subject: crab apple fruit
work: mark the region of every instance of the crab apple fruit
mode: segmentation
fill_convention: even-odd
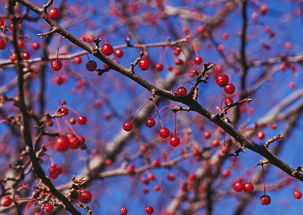
[[[43,208],[44,212],[49,213],[53,212],[54,208],[53,204],[51,203],[47,203],[43,205]]]
[[[265,138],[265,135],[263,131],[259,131],[257,134],[257,138],[261,140]]]
[[[170,133],[168,128],[161,128],[159,132],[159,136],[162,138],[167,138],[169,136],[169,132]]]
[[[217,139],[215,139],[211,141],[211,145],[214,147],[218,147],[220,145],[220,141]]]
[[[22,59],[27,60],[29,60],[31,56],[29,52],[23,52],[22,55]]]
[[[121,208],[120,210],[120,214],[123,215],[127,215],[128,213],[128,212],[127,208]]]
[[[153,213],[154,211],[153,207],[149,206],[146,206],[145,209],[145,213],[148,214],[148,215]]]
[[[9,207],[13,202],[12,198],[9,196],[5,196],[1,198],[1,206],[5,207]]]
[[[252,183],[248,182],[249,183],[245,183],[243,189],[244,191],[248,193],[252,193],[254,190],[254,185]]]
[[[58,108],[57,112],[62,116],[67,116],[69,113],[69,111],[67,107],[62,107]]]
[[[55,60],[51,62],[51,66],[54,71],[59,71],[62,67],[62,62],[58,59]]]
[[[233,94],[235,90],[235,86],[231,83],[227,84],[224,88],[224,91],[228,94]]]
[[[244,186],[242,182],[240,181],[236,181],[238,182],[233,183],[232,188],[233,186],[233,189],[237,192],[242,192],[244,190]]]
[[[87,123],[87,118],[84,116],[79,116],[78,119],[78,123],[81,125],[83,125]]]
[[[266,195],[262,195],[260,198],[260,201],[262,205],[269,205],[271,203],[271,199],[270,196],[265,194]]]
[[[0,49],[2,49],[2,50],[6,48],[6,43],[4,39],[0,38]]]
[[[216,81],[217,85],[221,87],[225,87],[229,82],[229,77],[225,74],[220,74],[216,76]]]
[[[178,91],[176,92],[178,96],[186,96],[187,95],[187,91],[185,87],[180,87],[176,90]]]
[[[92,198],[92,195],[89,191],[85,190],[80,190],[78,194],[78,200],[83,203],[87,203],[91,202]]]
[[[57,20],[60,16],[60,10],[58,8],[54,7],[53,7],[48,11],[47,15],[49,19],[53,20]]]
[[[39,50],[40,48],[40,43],[39,42],[36,42],[32,43],[32,49],[35,50]]]
[[[294,190],[293,193],[293,197],[296,199],[301,199],[302,195],[302,194],[303,193],[298,190]]]
[[[113,48],[111,44],[107,43],[106,43],[104,44],[103,44],[101,48],[101,52],[105,55],[109,56],[110,55],[113,53]]]
[[[171,138],[170,141],[170,145],[174,147],[178,146],[179,144],[180,146],[180,138],[179,138],[175,136]]]
[[[162,66],[164,65],[159,63],[155,65],[155,69],[157,72],[161,72],[162,71],[164,67]]]
[[[268,8],[267,5],[261,5],[259,9],[261,14],[264,15],[268,12]]]
[[[229,152],[229,150],[228,146],[224,145],[223,146],[222,145],[220,149],[221,151],[221,152],[225,154]]]
[[[148,117],[145,122],[145,125],[148,127],[153,127],[155,125],[155,121],[154,118],[150,117]]]
[[[228,106],[233,104],[233,99],[229,97],[225,99],[224,98],[224,103],[227,107]]]
[[[58,137],[55,140],[54,145],[55,149],[59,152],[63,152],[68,150],[70,146],[70,142],[67,136],[62,135]]]
[[[179,58],[177,58],[174,62],[174,64],[179,66],[184,64],[183,60]]]
[[[140,69],[143,70],[148,70],[150,66],[150,60],[147,58],[146,57],[142,58],[139,62],[139,64],[138,64]]]
[[[82,59],[81,56],[77,56],[73,59],[73,63],[77,64],[81,64],[82,63]]]
[[[133,125],[131,121],[126,121],[123,125],[123,129],[128,132],[132,130],[133,129]]]
[[[122,49],[118,49],[114,51],[115,56],[119,58],[122,58],[124,55],[124,51]]]
[[[194,63],[198,65],[202,64],[203,60],[201,57],[197,56],[194,58]]]
[[[91,60],[89,60],[86,64],[86,69],[89,71],[95,71],[97,68],[97,63],[95,61]]]

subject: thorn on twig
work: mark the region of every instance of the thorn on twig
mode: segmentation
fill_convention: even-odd
[[[93,40],[95,41],[94,42],[97,48],[98,47],[99,49],[99,44],[101,41],[101,39],[97,38]]]
[[[245,103],[249,103],[253,100],[250,98],[246,98],[244,99],[243,99],[239,101],[226,106],[226,107],[223,108],[223,109],[219,107],[217,107],[217,109],[219,112],[219,116],[222,117],[226,114],[229,109],[236,106],[239,106]]]
[[[99,76],[100,76],[104,73],[109,71],[110,69],[110,67],[106,67],[108,68],[100,69],[95,70],[97,71]]]
[[[131,39],[131,35],[130,32],[125,40],[126,44],[128,47],[131,46],[131,42],[130,44]]]
[[[267,140],[264,145],[267,149],[268,148],[270,144],[278,140],[283,140],[284,139],[284,135],[280,135],[282,134],[275,136],[272,138]]]

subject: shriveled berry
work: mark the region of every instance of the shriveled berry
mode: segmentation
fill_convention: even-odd
[[[91,60],[89,60],[86,64],[86,69],[89,71],[95,71],[97,68],[97,63],[95,61]]]

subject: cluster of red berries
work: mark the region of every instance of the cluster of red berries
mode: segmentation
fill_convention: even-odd
[[[146,206],[144,210],[147,215],[149,215],[153,213],[154,211],[153,207],[151,206]],[[127,215],[128,213],[128,212],[127,208],[121,208],[120,211],[120,215]]]
[[[63,169],[62,167],[57,165],[58,164],[52,163],[50,166],[48,171],[49,173],[50,178],[55,179],[61,174],[63,173]]]
[[[56,151],[60,152],[64,152],[68,150],[69,148],[73,149],[77,149],[79,148],[85,150],[87,147],[85,143],[85,138],[82,136],[77,136],[73,134],[69,134],[67,135],[61,135],[57,137],[56,138],[54,141],[54,147]]]
[[[242,178],[238,180],[239,181],[234,182],[232,186],[235,191],[237,192],[241,192],[243,191],[248,193],[252,193],[254,190],[254,185],[250,182],[243,183],[243,179]]]
[[[229,83],[229,76],[225,74],[218,74],[215,79],[218,86],[220,87],[224,87],[224,89],[225,93],[229,94],[233,94],[235,91],[235,86],[231,83]]]

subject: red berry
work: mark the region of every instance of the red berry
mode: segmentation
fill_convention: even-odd
[[[97,63],[95,61],[91,60],[89,60],[86,64],[86,69],[89,71],[95,71],[97,68]]]
[[[123,215],[127,215],[128,214],[128,210],[125,208],[121,208],[120,210],[120,214]]]
[[[116,49],[114,53],[116,57],[120,58],[124,56],[124,51],[121,49],[117,49],[117,51]]]
[[[82,63],[82,59],[81,56],[77,56],[73,59],[73,63],[77,64],[81,64]]]
[[[224,99],[224,102],[226,106],[228,106],[232,104],[233,104],[233,99],[228,97],[229,98]]]
[[[60,107],[57,111],[61,116],[65,116],[68,115],[69,111],[67,107]]]
[[[159,63],[155,65],[155,69],[157,72],[161,72],[162,71],[164,67],[162,66],[164,65]]]
[[[269,195],[263,195],[260,197],[260,201],[262,205],[269,205],[271,203],[271,199]]]
[[[180,96],[186,96],[187,95],[187,91],[185,87],[179,87],[177,90],[177,95]]]
[[[203,61],[204,60],[200,57],[198,56],[197,55],[194,59],[195,64],[200,65]]]
[[[20,40],[17,41],[17,42],[20,49],[24,49],[25,48],[25,44],[24,41]]]
[[[229,152],[229,148],[227,146],[223,145],[223,147],[222,145],[220,149],[221,151],[221,152],[225,154]]]
[[[130,165],[126,167],[126,170],[128,174],[134,174],[135,172],[135,166],[134,165]]]
[[[172,137],[170,140],[170,144],[175,147],[179,145],[180,145],[180,138],[179,138],[175,136],[176,137]]]
[[[224,91],[228,94],[233,94],[235,90],[235,86],[232,84],[231,83],[227,84],[224,88]]]
[[[51,203],[47,203],[43,205],[43,208],[44,212],[49,213],[53,212],[54,208],[53,204]]]
[[[221,87],[225,87],[229,82],[229,77],[225,74],[220,74],[216,76],[216,81],[217,85]]]
[[[167,68],[168,71],[172,71],[173,69],[174,68],[170,65],[168,65]]]
[[[32,49],[35,50],[39,50],[40,46],[40,43],[39,42],[36,42],[32,43]]]
[[[268,8],[267,5],[261,5],[259,9],[261,14],[264,15],[268,12]]]
[[[252,193],[254,190],[254,185],[252,183],[248,182],[249,183],[245,183],[244,186],[244,191],[248,193]]]
[[[5,49],[6,47],[6,43],[4,39],[0,38],[0,49]]]
[[[213,141],[212,139],[211,145],[214,147],[218,147],[220,145],[220,141],[218,139],[214,139]]]
[[[168,180],[173,181],[175,180],[175,176],[172,174],[168,174],[167,177]]]
[[[150,60],[149,59],[145,57],[146,58],[142,58],[139,62],[139,64],[138,64],[140,69],[145,70],[149,69],[150,65]]]
[[[9,196],[5,196],[1,198],[1,206],[5,207],[9,207],[12,203],[13,201],[11,197]]]
[[[83,125],[87,123],[87,118],[84,116],[79,116],[78,119],[78,123],[81,125]]]
[[[210,139],[211,137],[211,132],[207,131],[205,131],[204,134],[204,138],[206,139]]]
[[[294,190],[293,195],[294,198],[297,199],[301,199],[302,195],[302,194],[303,193],[298,190]]]
[[[123,129],[128,132],[132,130],[133,129],[133,125],[131,121],[128,121],[123,124]]]
[[[238,192],[242,192],[244,188],[243,183],[240,181],[238,181],[233,184],[233,189]]]
[[[265,135],[264,132],[260,131],[257,133],[257,138],[261,140],[264,139]]]
[[[59,71],[62,67],[62,62],[59,60],[57,59],[51,62],[51,66],[54,71]]]
[[[70,146],[70,142],[67,136],[64,136],[62,135],[60,136],[55,139],[54,145],[55,149],[59,152],[63,152],[68,150]]]
[[[161,128],[159,132],[159,136],[162,138],[167,138],[169,135],[169,129],[167,128]]]
[[[146,206],[145,209],[146,214],[152,214],[154,211],[153,207],[149,206]]]
[[[154,118],[150,117],[146,119],[145,124],[147,127],[153,127],[155,125],[155,121]]]
[[[103,44],[101,48],[101,52],[105,55],[111,55],[113,52],[113,48],[111,44],[107,43],[105,44]]]
[[[176,47],[174,51],[173,52],[173,53],[175,56],[179,56],[182,50],[180,47]]]
[[[225,170],[222,172],[222,176],[225,178],[229,177],[230,175],[230,171],[229,170]]]
[[[55,20],[59,18],[60,16],[60,10],[58,8],[54,7],[53,7],[48,11],[48,15],[47,13],[49,19]]]
[[[183,65],[183,63],[184,63],[182,59],[178,58],[177,58],[174,63],[176,64],[174,65]]]
[[[29,60],[31,56],[29,52],[23,52],[22,55],[22,59],[27,60]]]
[[[91,202],[92,198],[92,195],[89,191],[85,190],[80,190],[78,194],[78,200],[83,203],[87,203]]]
[[[14,62],[15,60],[16,62],[17,58],[16,53],[12,53],[10,57],[10,61]]]

